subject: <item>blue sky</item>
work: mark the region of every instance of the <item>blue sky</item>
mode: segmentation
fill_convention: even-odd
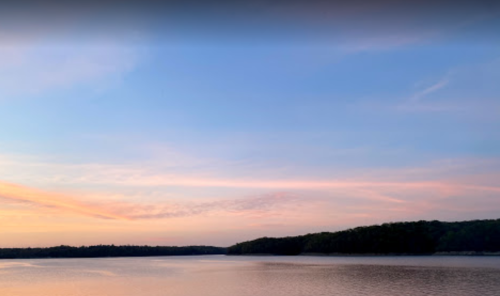
[[[406,16],[378,14],[379,10],[350,7],[333,14],[261,7],[263,14],[199,13],[199,18],[182,15],[171,18],[125,11],[122,15],[97,11],[81,15],[75,9],[44,22],[26,17],[5,21],[0,34],[0,186],[0,198],[8,209],[3,219],[41,219],[41,229],[11,225],[19,245],[85,244],[102,242],[103,237],[64,240],[54,238],[61,224],[68,223],[83,232],[95,231],[82,225],[99,224],[99,214],[87,218],[88,211],[107,212],[110,220],[122,215],[134,220],[106,226],[107,243],[148,243],[150,224],[135,221],[149,215],[152,219],[155,242],[166,244],[202,243],[204,236],[194,230],[202,224],[211,225],[220,233],[212,234],[210,244],[227,244],[261,235],[289,235],[399,220],[496,218],[500,209],[498,180],[500,164],[500,37],[493,32],[500,26],[497,10],[478,7],[456,11],[447,15],[437,9]],[[19,233],[39,233],[32,240],[19,238]],[[241,225],[238,231],[224,228],[227,222]],[[384,212],[388,203],[398,203],[393,212]],[[91,209],[72,213],[74,204]],[[168,234],[160,226],[176,224]],[[307,212],[298,210],[306,203],[313,207]],[[122,233],[129,228],[135,229],[127,239]],[[333,181],[344,184],[336,191]],[[137,214],[125,215],[128,210]]]

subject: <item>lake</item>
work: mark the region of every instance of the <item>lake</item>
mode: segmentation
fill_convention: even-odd
[[[211,256],[188,256],[124,258],[66,259],[0,260],[0,295],[13,296],[96,296],[100,295],[113,296],[132,295],[149,296],[158,295],[181,296],[250,296],[363,295],[378,296],[399,295],[409,295],[500,296],[500,257],[405,256],[401,257],[325,257],[303,256],[284,257],[278,256],[233,256],[213,255]]]

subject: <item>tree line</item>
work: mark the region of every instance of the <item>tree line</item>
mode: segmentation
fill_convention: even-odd
[[[0,259],[31,258],[84,258],[107,257],[157,256],[226,254],[233,255],[256,254],[291,255],[312,253],[321,254],[429,254],[440,252],[475,252],[479,253],[490,252],[500,252],[500,219],[495,220],[480,220],[457,222],[423,221],[413,222],[386,223],[381,225],[359,227],[343,231],[315,233],[292,237],[274,238],[265,237],[250,241],[239,243],[227,248],[208,246],[187,246],[183,247],[163,246],[135,246],[129,245],[123,246],[105,245],[73,247],[69,246],[61,246],[45,248],[6,248],[0,249]]]
[[[68,246],[62,246],[43,248],[6,248],[0,249],[0,259],[29,258],[82,258],[105,257],[121,257],[144,256],[160,256],[183,255],[197,255],[222,254],[226,254],[226,248],[207,246],[189,246],[181,247],[159,246],[133,246],[129,245],[125,246],[103,245],[74,247]]]
[[[265,237],[254,240],[236,244],[228,248],[227,253],[231,255],[254,254],[293,255],[308,253],[335,254],[429,254],[440,252],[500,252],[500,219],[495,220],[480,220],[457,222],[424,221],[412,222],[389,223],[378,225],[362,227],[336,232],[324,232],[292,237],[276,238]]]

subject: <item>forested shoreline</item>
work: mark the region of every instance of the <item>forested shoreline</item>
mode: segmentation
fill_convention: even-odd
[[[236,244],[228,248],[227,255],[245,255],[260,254],[283,255],[314,254],[347,255],[429,255],[433,254],[446,255],[479,255],[483,254],[498,255],[500,251],[500,219],[496,220],[480,220],[457,222],[426,221],[389,223],[379,225],[359,227],[343,231],[333,232],[324,232],[292,237],[274,238],[265,237],[254,240]]]
[[[67,246],[62,246],[43,248],[6,248],[0,249],[0,259],[41,258],[83,258],[116,257],[172,256],[181,255],[213,255],[217,254],[240,255],[297,255],[301,254],[316,255],[437,255],[500,255],[500,219],[494,220],[478,220],[458,222],[425,221],[411,222],[386,223],[381,225],[366,226],[335,232],[329,232],[315,233],[291,237],[273,238],[265,237],[236,244],[227,248],[208,246],[186,246],[182,247],[164,246],[126,246],[104,245],[75,247]]]
[[[86,258],[109,257],[134,257],[157,256],[193,255],[226,254],[226,248],[207,246],[188,246],[180,247],[158,246],[125,246],[103,245],[96,246],[83,246],[79,247],[63,246],[44,248],[6,248],[0,249],[0,259],[39,258]]]

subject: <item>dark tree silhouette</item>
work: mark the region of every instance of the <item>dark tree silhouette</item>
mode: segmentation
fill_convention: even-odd
[[[423,221],[413,222],[389,223],[380,225],[361,227],[332,233],[328,232],[309,234],[301,236],[280,238],[262,238],[237,244],[228,248],[228,254],[232,255],[245,254],[260,254],[293,255],[304,253],[343,254],[430,254],[438,252],[500,252],[500,219],[495,220],[480,220],[460,222]]]
[[[46,248],[8,248],[0,249],[0,259],[28,258],[80,258],[103,257],[122,257],[145,256],[159,256],[182,255],[197,255],[220,254],[226,254],[226,248],[207,246],[194,246],[178,247],[158,246],[154,247],[150,246],[130,246],[99,245],[95,246],[85,246],[79,247],[61,246]]]

